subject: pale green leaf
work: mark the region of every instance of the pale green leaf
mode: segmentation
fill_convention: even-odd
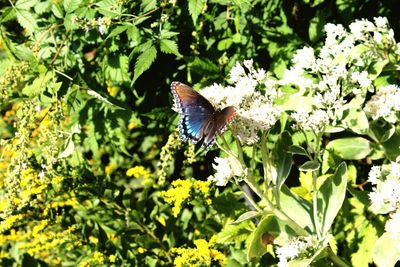
[[[141,53],[138,57],[135,64],[133,82],[136,81],[139,76],[145,71],[150,68],[151,64],[153,63],[156,58],[157,54],[157,49],[153,46],[152,45],[149,49]]]
[[[332,141],[327,145],[327,149],[332,150],[343,159],[350,160],[354,160],[363,159],[371,153],[372,149],[369,141],[361,137],[351,137],[349,138],[344,138],[336,139]]]
[[[39,1],[35,0],[18,0],[15,4],[15,8],[19,10],[28,10],[32,7],[34,7],[37,3]]]
[[[392,233],[386,232],[378,239],[373,248],[373,254],[372,252],[373,260],[377,266],[395,266],[400,259],[400,233]]]
[[[319,221],[322,225],[319,225],[324,236],[329,230],[337,214],[341,208],[345,197],[347,185],[347,168],[344,162],[339,166],[334,174],[325,180],[325,181],[320,188],[317,194],[318,201]]]
[[[26,29],[30,32],[34,32],[37,27],[38,27],[36,21],[35,17],[28,11],[26,10],[17,10],[17,19],[19,23],[22,27]]]
[[[74,152],[75,146],[73,141],[71,136],[71,138],[68,138],[65,148],[58,156],[59,159],[69,157]]]
[[[105,70],[105,75],[107,80],[117,84],[118,84],[130,81],[129,68],[129,60],[128,56],[124,55],[118,56],[109,55],[106,59]]]
[[[81,0],[64,0],[63,5],[64,5],[64,9],[65,9],[67,13],[70,13],[74,11],[80,6],[81,2]]]
[[[189,12],[192,18],[194,24],[196,24],[197,19],[198,17],[201,13],[202,12],[207,1],[205,0],[189,0],[188,3]]]
[[[246,212],[240,215],[238,219],[237,219],[233,222],[229,223],[232,224],[237,224],[250,219],[257,217],[261,215],[260,212],[256,211],[250,211]]]
[[[320,163],[313,161],[308,161],[306,162],[300,166],[299,165],[299,170],[302,171],[314,171],[319,169],[320,167]]]
[[[311,213],[312,215],[312,209],[310,203],[301,198],[295,194],[285,185],[283,185],[280,194],[280,202],[282,210],[284,213],[289,215],[291,219],[297,223],[297,224],[302,226],[307,232],[312,233],[313,225],[312,218]]]
[[[178,46],[176,42],[172,40],[169,40],[164,39],[160,40],[160,50],[165,53],[170,54],[174,54],[177,56],[181,56],[181,55],[178,50]]]

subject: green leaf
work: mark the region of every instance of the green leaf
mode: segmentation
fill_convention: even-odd
[[[81,0],[64,0],[63,4],[64,8],[68,14],[69,13],[70,13],[74,11],[80,6],[81,2]]]
[[[118,84],[130,81],[129,68],[129,60],[128,56],[124,55],[119,56],[119,57],[114,55],[110,55],[106,57],[105,70],[105,76],[107,80],[108,81],[117,84]]]
[[[374,262],[378,266],[395,266],[400,259],[400,233],[392,233],[386,232],[378,239],[373,248],[373,252],[372,254]]]
[[[54,2],[51,6],[51,10],[56,17],[59,18],[63,18],[64,16],[64,10],[62,9],[60,4],[54,4]]]
[[[341,208],[345,197],[347,184],[347,168],[344,162],[339,166],[334,174],[325,180],[325,181],[320,188],[317,194],[318,204],[318,214],[319,220],[322,225],[320,225],[322,232],[323,236],[327,234],[337,214]]]
[[[368,70],[368,76],[371,80],[375,80],[382,72],[383,68],[389,63],[389,60],[379,60],[371,65]]]
[[[32,33],[33,32],[37,29],[38,26],[37,26],[35,17],[28,11],[26,10],[17,10],[17,19],[20,25],[27,30]]]
[[[170,54],[174,54],[177,56],[183,56],[179,53],[178,49],[178,46],[176,42],[172,40],[163,39],[161,40],[160,41],[160,50],[165,53]]]
[[[11,7],[6,7],[5,9],[4,7],[0,16],[0,22],[4,23],[11,20],[15,19],[16,15],[16,9],[15,9]]]
[[[18,0],[15,4],[15,8],[19,10],[28,10],[32,7],[34,7],[37,3],[39,1],[35,0]]]
[[[250,219],[257,217],[261,215],[260,212],[256,211],[250,211],[246,212],[240,215],[239,218],[229,224],[237,224]]]
[[[25,95],[30,97],[37,96],[42,93],[45,89],[47,84],[52,77],[53,79],[54,73],[52,72],[46,72],[48,73],[43,73],[30,84],[28,84],[22,89],[22,93]]]
[[[75,146],[73,141],[72,138],[68,138],[66,143],[65,148],[58,156],[59,159],[68,157],[73,154],[74,150],[75,150]]]
[[[284,213],[289,215],[291,219],[297,223],[297,224],[302,226],[307,232],[312,233],[313,229],[312,213],[312,208],[309,202],[301,198],[294,193],[285,185],[283,185],[280,194],[280,202],[282,210]]]
[[[386,157],[393,161],[396,161],[398,156],[400,155],[400,135],[396,132],[392,134],[392,135],[389,139],[381,144],[383,146]]]
[[[314,171],[318,170],[321,166],[321,164],[319,164],[319,162],[314,161],[310,160],[305,162],[299,167],[300,172],[301,171],[305,171],[306,172],[310,171]]]
[[[210,60],[206,58],[195,57],[194,60],[188,63],[188,67],[195,72],[202,75],[214,76],[218,76],[220,72],[220,71],[217,65],[215,64]]]
[[[358,247],[356,252],[351,255],[351,261],[353,266],[368,267],[373,260],[373,249],[374,245],[378,238],[377,233],[377,228],[368,222],[369,223],[364,223],[358,227],[360,235],[357,243]],[[380,266],[395,266],[393,265],[377,265]]]
[[[367,133],[369,128],[369,124],[368,119],[364,111],[359,108],[352,108],[345,112],[346,114],[343,120],[342,121],[343,125],[348,129],[358,134],[365,134]]]
[[[202,12],[207,1],[205,0],[189,0],[188,3],[189,12],[192,17],[193,22],[195,25],[198,17],[201,13]]]
[[[302,171],[314,171],[319,169],[320,167],[320,163],[313,161],[308,161],[306,162],[300,166],[299,165],[299,170]]]
[[[329,143],[326,148],[332,150],[337,154],[343,159],[350,160],[354,160],[363,159],[371,153],[372,149],[369,141],[361,137],[351,137],[349,138],[342,138],[334,140]]]
[[[154,9],[157,8],[157,1],[155,0],[142,0],[141,3],[141,7],[140,5],[141,11],[142,12],[144,13]]]
[[[267,252],[266,247],[267,244],[263,244],[263,235],[266,234],[272,234],[278,229],[276,221],[271,215],[269,215],[264,218],[260,222],[257,227],[252,234],[250,238],[250,244],[248,247],[247,259],[249,261],[254,258],[258,258],[265,254]]]
[[[289,174],[292,166],[292,157],[291,153],[287,152],[292,143],[291,137],[287,131],[285,131],[280,135],[272,153],[272,157],[277,174],[276,181],[272,181],[277,185],[277,191],[279,191],[282,185],[283,185]]]
[[[295,154],[309,156],[308,152],[302,147],[298,145],[293,145],[289,147],[288,152],[293,153],[291,154]]]
[[[315,17],[311,19],[308,34],[309,32],[309,35],[310,41],[315,42],[319,40],[323,35],[324,31],[323,30],[326,23],[325,16],[326,16],[324,12],[321,12],[321,10],[318,10],[316,15]]]
[[[157,54],[157,49],[153,46],[150,47],[150,48],[140,54],[137,59],[135,64],[134,73],[134,77],[132,82],[136,81],[143,72],[150,68],[151,64],[153,63],[156,58]]]

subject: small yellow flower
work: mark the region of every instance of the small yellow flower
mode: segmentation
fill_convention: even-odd
[[[128,125],[128,129],[131,130],[137,127],[138,125],[138,123],[134,121],[132,123],[131,121]]]
[[[164,217],[160,216],[159,216],[157,220],[158,220],[159,223],[165,227],[166,226],[166,222]]]
[[[138,253],[142,254],[147,251],[146,250],[146,249],[142,247],[140,247],[137,249]]]
[[[136,166],[132,168],[131,168],[126,171],[126,175],[129,177],[135,176],[133,177],[137,178],[144,177],[142,178],[146,179],[150,178],[150,172],[147,170],[142,166]]]
[[[108,176],[109,175],[113,172],[114,168],[114,165],[111,163],[109,163],[105,168],[105,172]]]
[[[93,258],[94,262],[100,263],[104,263],[105,257],[104,259],[104,254],[100,252],[96,251],[95,253],[94,251]]]
[[[109,256],[109,260],[111,263],[115,263],[116,261],[116,257],[117,259],[116,255],[111,255]]]
[[[183,203],[188,199],[191,197],[192,182],[189,180],[183,180],[179,179],[172,182],[172,184],[173,188],[170,189],[166,191],[163,191],[159,193],[161,197],[163,197],[166,202],[174,205],[172,209],[173,216],[176,217],[178,216],[182,208]]]
[[[119,87],[112,85],[111,85],[107,83],[108,87],[107,85],[107,92],[108,92],[110,96],[115,97],[119,91]]]
[[[93,236],[90,236],[89,238],[90,242],[95,243],[93,244],[98,244],[99,240],[99,239]]]

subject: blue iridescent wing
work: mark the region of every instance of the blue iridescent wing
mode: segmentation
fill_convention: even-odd
[[[202,139],[206,134],[205,127],[211,123],[215,113],[215,109],[208,100],[190,87],[180,82],[173,82],[171,85],[171,90],[173,94],[175,107],[177,108],[181,116],[179,126],[180,137],[185,142],[188,138],[192,143],[196,143]]]

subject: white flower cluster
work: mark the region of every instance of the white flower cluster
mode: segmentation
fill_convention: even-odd
[[[382,87],[377,89],[377,93],[371,97],[371,98],[366,104],[364,108],[365,113],[370,116],[374,120],[381,118],[385,120],[390,123],[396,123],[398,119],[397,115],[400,110],[400,88],[395,85],[390,85]]]
[[[317,242],[316,241],[312,236],[308,236],[306,237],[300,237],[296,239],[293,240],[286,245],[281,247],[277,247],[276,254],[279,260],[278,265],[278,267],[285,267],[289,266],[288,263],[292,260],[297,259],[300,257],[305,257],[313,255],[306,255],[309,253],[314,250]]]
[[[396,44],[394,37],[394,30],[390,29],[388,21],[386,17],[374,17],[374,23],[369,21],[365,19],[354,21],[349,27],[352,33],[355,38],[355,40],[363,42],[363,43],[381,46],[391,46]]]
[[[372,192],[369,193],[369,197],[371,201],[371,209],[374,213],[381,214],[385,214],[397,210],[399,206],[400,202],[400,163],[392,162],[387,165],[377,166],[373,166],[370,171],[368,177],[368,181],[375,185]]]
[[[212,164],[212,165],[216,172],[214,175],[209,177],[208,180],[214,182],[218,186],[226,186],[230,179],[236,176],[236,177],[240,177],[244,175],[245,175],[246,171],[244,171],[236,159],[229,157],[225,158],[217,157],[215,159],[215,164]]]
[[[396,212],[390,215],[390,219],[386,222],[385,227],[386,232],[392,233],[396,233],[399,234],[400,232],[400,210],[396,210]]]
[[[291,116],[296,123],[297,128],[316,131],[320,130],[326,125],[335,126],[337,121],[342,119],[346,97],[359,94],[364,94],[368,91],[373,91],[372,81],[368,74],[367,69],[374,60],[379,62],[383,59],[378,49],[362,49],[362,47],[374,47],[383,48],[376,43],[378,39],[385,39],[387,44],[394,45],[393,30],[390,29],[386,18],[379,17],[374,19],[375,24],[366,20],[358,20],[350,25],[350,32],[341,25],[325,24],[326,39],[323,47],[316,53],[312,47],[305,47],[298,50],[293,57],[291,67],[285,71],[283,77],[278,84],[285,86],[295,86],[299,91],[290,97],[306,96],[313,100],[308,105],[303,107],[304,110],[298,110]],[[377,35],[382,36],[377,39]]]
[[[266,74],[265,70],[261,69],[255,69],[252,60],[245,60],[244,67],[238,63],[230,70],[230,82],[234,85],[224,86],[217,84],[204,88],[200,93],[208,99],[212,104],[218,108],[222,108],[226,106],[235,106],[237,111],[237,115],[235,120],[232,124],[233,132],[242,143],[249,145],[253,144],[259,140],[258,132],[261,130],[268,130],[273,126],[280,116],[280,111],[277,107],[273,105],[273,102],[279,94],[277,90],[278,83]]]

